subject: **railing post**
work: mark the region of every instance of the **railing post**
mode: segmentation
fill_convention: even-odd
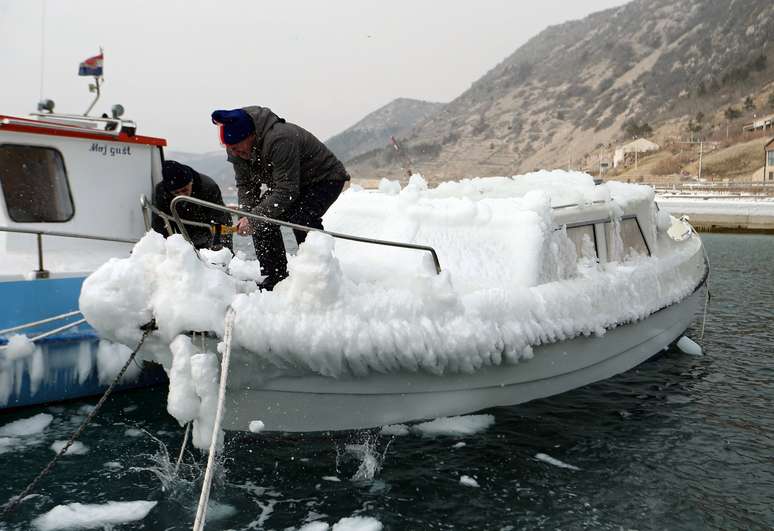
[[[37,236],[38,263],[38,269],[33,272],[34,278],[38,279],[42,279],[49,278],[50,274],[47,270],[44,269],[43,261],[42,232],[37,232],[36,236]]]

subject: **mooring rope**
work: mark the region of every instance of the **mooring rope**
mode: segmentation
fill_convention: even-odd
[[[191,422],[187,422],[184,436],[180,451],[175,466],[174,471],[174,475],[177,476],[178,472],[184,456],[184,452],[188,442],[191,426]]]
[[[193,531],[202,531],[204,527],[212,480],[217,444],[223,413],[230,355],[232,335],[235,313],[230,305],[225,316],[225,329],[223,341],[224,345],[221,364],[218,404],[215,417],[204,480],[193,528]]]
[[[4,508],[0,518],[3,518],[11,513],[32,490],[40,480],[49,473],[57,462],[67,451],[70,447],[79,437],[98,412],[126,371],[128,367],[142,346],[145,340],[155,327],[150,323],[143,327],[144,331],[141,339],[137,346],[131,354],[120,371],[100,399],[94,408],[73,434],[64,446],[57,454],[20,494],[10,500]]]
[[[705,261],[707,269],[706,286],[705,303],[704,307],[699,340],[703,340],[704,336],[706,319],[707,317],[708,305],[711,299],[710,284],[711,267],[708,254],[706,248],[702,241],[702,247],[704,254]]]

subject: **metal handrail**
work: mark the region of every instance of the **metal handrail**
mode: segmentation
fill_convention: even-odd
[[[150,211],[163,219],[169,235],[173,233],[172,229],[168,222],[177,222],[173,217],[163,212],[151,203],[144,194],[141,194],[140,199],[140,203],[143,210],[143,215],[146,231],[152,229],[152,222],[148,214]],[[206,223],[187,220],[181,220],[184,224],[203,228],[212,229],[212,225]]]
[[[0,330],[0,336],[26,329],[34,327],[75,316],[82,313],[78,310],[68,312],[48,318],[27,323],[6,329]]]
[[[62,237],[68,237],[80,239],[86,239],[106,241],[135,244],[139,240],[133,239],[129,239],[98,235],[85,234],[81,233],[70,233],[38,229],[29,229],[10,227],[0,227],[0,232],[22,233]]]
[[[39,229],[29,229],[9,227],[0,227],[0,232],[18,233],[25,234],[35,234],[37,239],[38,269],[33,271],[35,278],[48,278],[49,272],[44,269],[43,264],[43,254],[42,235],[81,239],[85,239],[123,243],[135,244],[139,240],[110,237],[106,236],[77,233],[69,233]]]
[[[336,238],[373,244],[425,251],[430,253],[434,262],[436,273],[440,274],[442,270],[436,251],[432,247],[423,245],[374,239],[339,233],[278,220],[208,202],[188,196],[180,196],[174,198],[171,203],[171,210],[179,229],[188,242],[192,241],[177,211],[177,204],[185,202],[189,202],[217,210],[234,214],[263,222],[306,232],[319,232]]]

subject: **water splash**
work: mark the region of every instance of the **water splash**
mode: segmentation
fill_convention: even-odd
[[[378,431],[357,431],[351,440],[342,445],[336,444],[336,470],[339,475],[349,476],[351,481],[372,481],[380,471],[383,464],[392,439],[388,440],[382,451],[380,448],[381,438]],[[353,474],[348,474],[356,465]]]

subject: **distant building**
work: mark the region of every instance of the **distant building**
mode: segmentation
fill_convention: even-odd
[[[765,153],[764,170],[763,178],[765,182],[770,182],[774,183],[774,137],[765,145],[764,149]]]
[[[636,154],[660,150],[660,146],[644,138],[640,138],[636,140],[620,147],[615,150],[613,160],[613,167],[617,167],[622,164],[626,164],[627,154],[635,158],[636,158]]]
[[[774,129],[774,114],[772,114],[754,121],[754,122],[743,125],[743,132],[766,131],[764,130]]]

